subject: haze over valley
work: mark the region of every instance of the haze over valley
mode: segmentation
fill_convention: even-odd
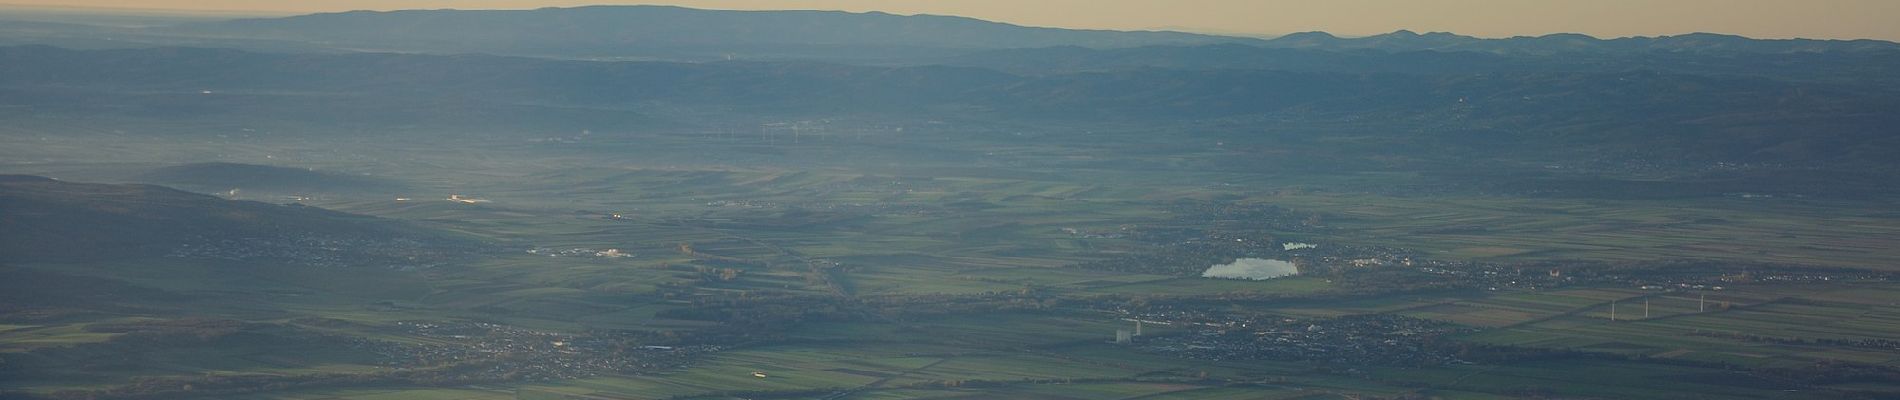
[[[1900,43],[1871,39],[1758,39],[1719,33],[1601,38],[1566,32],[1504,38],[1405,30],[1363,37],[1310,31],[1273,37],[1035,27],[956,16],[831,11],[715,10],[669,6],[591,6],[524,10],[404,10],[247,17],[88,11],[85,16],[0,13],[0,399],[250,398],[639,399],[814,398],[1257,399],[1328,398],[1874,399],[1900,397],[1900,131]]]

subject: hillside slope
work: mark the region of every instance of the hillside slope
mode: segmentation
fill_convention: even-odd
[[[75,183],[34,176],[6,175],[0,179],[0,261],[77,261],[163,257],[230,259],[338,267],[419,267],[476,255],[485,250],[479,243],[384,219],[330,211],[312,207],[229,200],[157,186]]]

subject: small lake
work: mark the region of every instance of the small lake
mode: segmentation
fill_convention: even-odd
[[[1296,266],[1292,262],[1280,260],[1255,258],[1240,258],[1231,263],[1211,266],[1203,273],[1201,277],[1229,279],[1265,280],[1294,275],[1298,273]]]

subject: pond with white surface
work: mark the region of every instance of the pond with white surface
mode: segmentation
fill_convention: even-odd
[[[1240,258],[1231,263],[1215,265],[1208,268],[1201,276],[1209,278],[1259,280],[1264,280],[1296,275],[1298,271],[1294,263],[1282,260],[1255,258]]]

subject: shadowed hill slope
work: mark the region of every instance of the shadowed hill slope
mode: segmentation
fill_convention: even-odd
[[[73,261],[155,257],[210,258],[282,262],[308,265],[397,267],[422,266],[479,253],[482,246],[477,242],[379,218],[336,212],[312,207],[229,200],[157,186],[74,183],[33,176],[0,175],[0,253],[9,261]]]

